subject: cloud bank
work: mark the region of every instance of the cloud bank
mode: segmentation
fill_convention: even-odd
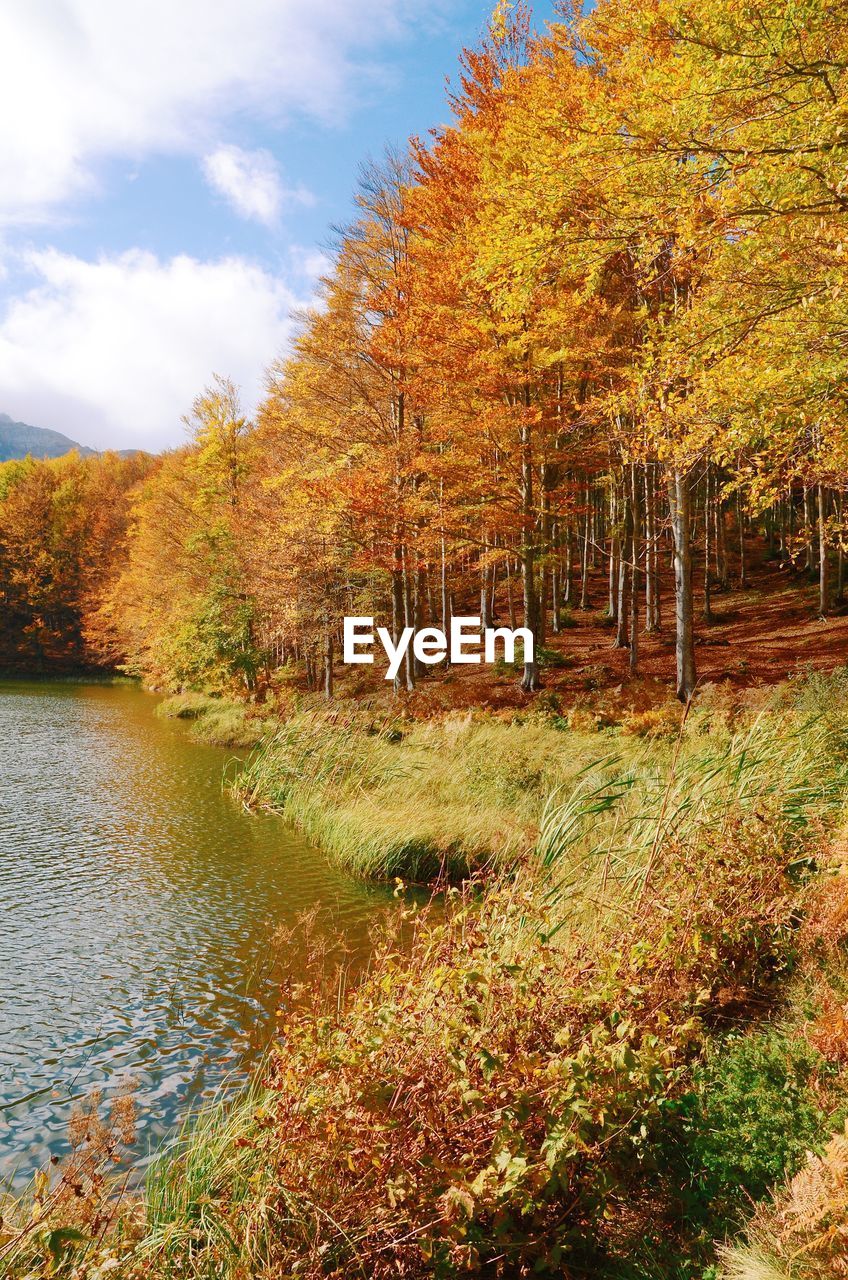
[[[220,142],[223,123],[234,116],[281,123],[296,113],[328,123],[342,114],[359,79],[368,75],[367,52],[402,30],[401,11],[411,0],[249,0],[81,0],[27,0],[0,5],[0,122],[0,224],[33,223],[49,220],[64,203],[96,188],[99,162],[118,155],[136,161],[152,153],[208,154]]]
[[[99,448],[115,442],[114,423],[121,424],[121,446],[158,449],[180,437],[179,418],[215,371],[230,376],[243,387],[245,404],[251,408],[260,394],[264,369],[289,342],[293,326],[291,313],[301,302],[280,279],[240,256],[206,262],[184,255],[165,260],[137,250],[89,261],[51,249],[27,254],[27,266],[36,278],[31,288],[13,300],[0,324],[0,384],[4,411],[38,425],[56,426],[82,442]]]

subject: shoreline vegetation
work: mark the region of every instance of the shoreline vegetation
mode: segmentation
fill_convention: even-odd
[[[406,902],[375,936],[372,966],[354,983],[322,961],[321,948],[283,986],[280,1029],[263,1070],[240,1101],[197,1116],[149,1174],[142,1194],[114,1201],[115,1177],[102,1172],[119,1145],[107,1123],[81,1124],[71,1168],[38,1185],[35,1207],[5,1209],[0,1257],[8,1275],[243,1280],[256,1277],[519,1275],[819,1280],[840,1249],[842,1132],[848,1112],[846,792],[848,788],[848,672],[841,670],[734,695],[715,689],[649,739],[613,725],[583,733],[549,712],[499,721],[483,713],[376,728],[364,706],[346,722],[311,710],[277,728],[235,779],[238,798],[271,805],[355,871],[399,876],[451,871],[464,878],[428,907]]]

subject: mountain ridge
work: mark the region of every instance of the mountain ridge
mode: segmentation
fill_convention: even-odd
[[[14,419],[6,413],[0,413],[0,462],[22,459],[29,455],[39,458],[57,458],[75,450],[82,456],[95,456],[99,451],[80,444],[61,432],[49,428],[37,427]],[[121,456],[131,456],[141,450],[115,450]]]

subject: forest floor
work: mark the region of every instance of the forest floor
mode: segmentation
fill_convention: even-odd
[[[615,647],[613,627],[606,610],[608,591],[606,572],[599,567],[590,574],[589,609],[565,608],[561,632],[547,635],[542,648],[542,693],[529,696],[519,688],[520,666],[481,663],[429,668],[413,692],[398,696],[385,677],[386,661],[378,644],[373,666],[335,664],[334,704],[381,718],[427,721],[455,712],[481,711],[508,720],[536,707],[552,714],[587,713],[600,728],[674,703],[675,675],[674,596],[670,573],[665,574],[661,596],[661,631],[645,633],[642,601],[637,674],[630,676],[630,650]],[[740,585],[737,569],[727,589],[713,588],[711,621],[703,618],[702,592],[696,588],[696,660],[699,692],[718,691],[720,696],[755,698],[755,692],[809,672],[827,673],[848,662],[848,602],[836,607],[824,618],[818,612],[818,584],[808,573],[768,558],[762,540],[750,538],[746,550],[748,568],[745,586]],[[242,749],[256,745],[292,714],[326,707],[324,695],[306,690],[302,669],[282,666],[274,674],[271,687],[256,704],[193,693],[173,695],[162,704],[160,713],[193,721],[192,736],[208,743]],[[494,625],[509,626],[503,600]],[[459,609],[472,615],[475,606],[460,602]],[[702,584],[703,567],[696,565],[696,584]]]
[[[766,558],[761,541],[752,539],[747,549],[749,564],[745,586],[739,586],[738,574],[727,590],[712,589],[712,621],[704,621],[700,602],[696,623],[696,660],[699,685],[729,683],[735,689],[775,684],[808,670],[828,672],[848,660],[848,607],[844,606],[823,619],[818,612],[818,584],[805,572],[788,568]],[[565,710],[575,706],[595,706],[614,699],[620,710],[654,705],[673,695],[675,679],[674,597],[670,574],[665,574],[661,602],[662,630],[654,635],[640,631],[637,676],[629,676],[629,650],[614,647],[613,627],[606,613],[607,585],[605,572],[599,568],[590,575],[590,608],[567,610],[563,631],[546,636],[544,649],[557,656],[543,671],[543,691],[554,695]],[[530,699],[519,689],[515,673],[503,667],[470,664],[442,673],[435,668],[406,700],[409,713],[425,718],[444,710],[476,708],[494,711],[526,707]],[[389,695],[377,664],[363,677],[364,668],[336,668],[338,696]],[[507,626],[506,618],[498,616],[495,625]]]

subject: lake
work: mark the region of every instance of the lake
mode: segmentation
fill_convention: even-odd
[[[257,1059],[268,1041],[279,997],[277,926],[291,926],[306,909],[319,908],[318,928],[350,951],[353,964],[367,956],[369,922],[392,901],[388,889],[366,886],[341,873],[272,814],[248,814],[222,790],[222,773],[231,753],[191,743],[183,724],[155,717],[156,698],[130,686],[0,682],[0,1178],[21,1180],[67,1147],[66,1127],[73,1104],[98,1087],[105,1094],[134,1081],[139,1123],[138,1161],[142,1165],[187,1111]]]

